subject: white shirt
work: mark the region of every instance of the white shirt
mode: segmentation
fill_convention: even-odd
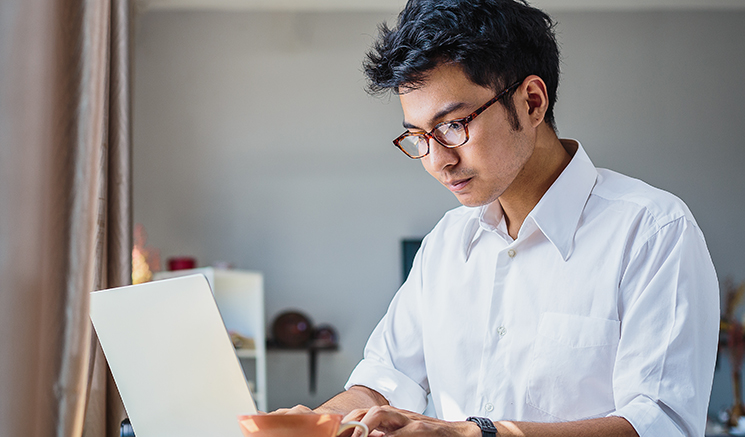
[[[702,234],[688,208],[675,196],[609,170],[596,169],[579,143],[563,140],[573,159],[524,221],[515,241],[508,234],[499,201],[477,208],[460,207],[448,212],[424,240],[409,275],[367,343],[363,358],[345,386],[362,385],[380,392],[394,407],[423,412],[430,392],[437,418],[455,421],[474,415],[499,420],[547,422],[568,421],[614,415],[626,418],[641,437],[703,436],[716,356],[719,322],[719,291],[715,272]]]

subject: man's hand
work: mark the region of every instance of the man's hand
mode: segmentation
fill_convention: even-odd
[[[302,405],[296,405],[295,407],[278,409],[272,412],[268,413],[273,415],[292,414],[312,414],[315,412],[306,406]]]
[[[344,418],[343,422],[357,420],[367,425],[370,430],[369,437],[428,437],[432,436],[443,437],[481,437],[480,427],[471,422],[449,422],[388,406],[377,406],[369,409],[360,409],[352,411]],[[362,434],[356,429],[352,437],[358,437]]]
[[[353,410],[342,421],[358,420],[367,425],[370,430],[369,437],[482,437],[481,429],[474,422],[449,422],[432,418],[415,413],[388,406],[377,406],[372,408]],[[621,417],[608,417],[571,422],[543,423],[500,421],[495,423],[500,436],[535,437],[638,437],[637,433],[628,421]],[[353,437],[360,437],[360,432],[355,430]]]

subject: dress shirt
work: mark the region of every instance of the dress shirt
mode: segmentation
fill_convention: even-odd
[[[387,312],[369,338],[363,357],[345,386],[362,385],[380,392],[394,407],[423,412],[429,393],[437,418],[460,421],[471,415],[500,420],[546,422],[569,421],[615,415],[626,418],[641,437],[703,436],[713,375],[719,328],[719,296],[717,279],[703,236],[688,208],[678,197],[607,169],[596,169],[580,144],[572,140],[561,140],[573,158],[524,221],[515,240],[509,236],[499,201],[477,208],[460,207],[448,212],[424,239],[409,276],[394,297]]]

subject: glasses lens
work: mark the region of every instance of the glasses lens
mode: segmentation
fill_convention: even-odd
[[[447,122],[437,126],[435,130],[432,133],[439,142],[445,145],[452,146],[458,146],[463,144],[466,142],[467,138],[465,125],[460,122],[457,121],[453,122]]]
[[[428,149],[428,140],[425,136],[421,135],[409,135],[400,140],[399,143],[400,148],[411,157],[415,158],[423,156],[427,153]]]

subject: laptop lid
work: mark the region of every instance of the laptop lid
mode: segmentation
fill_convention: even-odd
[[[137,437],[200,437],[209,436],[242,437],[236,416],[256,413],[256,408],[239,362],[207,281],[203,274],[182,277],[99,291],[91,293],[90,316],[104,353]]]

